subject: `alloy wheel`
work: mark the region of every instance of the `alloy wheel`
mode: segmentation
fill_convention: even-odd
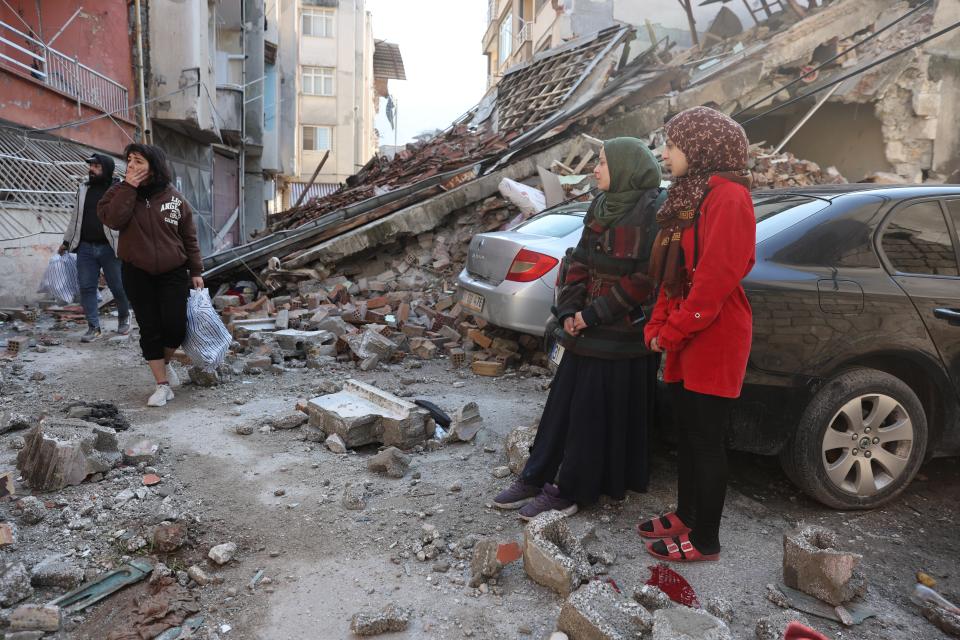
[[[863,394],[847,402],[834,416],[824,432],[821,447],[821,461],[828,478],[840,491],[861,497],[873,496],[896,481],[906,471],[914,443],[914,427],[911,418],[900,402],[886,394]]]

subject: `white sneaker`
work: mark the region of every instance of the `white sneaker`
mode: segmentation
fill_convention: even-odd
[[[167,363],[166,366],[166,371],[168,382],[170,387],[179,387],[181,384],[179,377],[172,365],[173,364]]]
[[[161,407],[174,398],[174,394],[168,385],[157,385],[156,389],[154,392],[149,398],[147,402],[147,406],[154,407]]]

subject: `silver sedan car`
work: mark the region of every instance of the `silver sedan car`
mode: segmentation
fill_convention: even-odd
[[[550,319],[560,261],[568,248],[576,246],[582,234],[584,216],[590,203],[578,202],[548,210],[507,231],[478,234],[471,240],[466,266],[459,276],[460,302],[465,309],[495,325],[538,336],[544,336],[546,323]]]

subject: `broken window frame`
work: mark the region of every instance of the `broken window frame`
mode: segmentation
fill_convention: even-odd
[[[335,38],[335,10],[326,8],[303,8],[301,15],[301,34],[306,37]]]
[[[333,127],[325,125],[302,125],[301,139],[303,151],[332,151],[333,131]],[[321,130],[326,131],[326,146],[320,146],[321,140]],[[308,131],[310,131],[309,137],[311,146],[308,146]]]
[[[335,85],[335,69],[330,67],[308,66],[303,66],[301,71],[302,93],[306,95],[328,97],[336,96]]]

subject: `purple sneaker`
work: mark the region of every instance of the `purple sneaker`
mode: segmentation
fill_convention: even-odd
[[[522,519],[529,520],[547,511],[558,511],[565,516],[570,516],[576,513],[578,509],[576,503],[561,497],[559,489],[556,485],[548,483],[544,485],[543,489],[535,499],[520,510],[519,514]]]
[[[493,505],[498,508],[507,510],[518,509],[535,497],[541,492],[541,488],[524,483],[522,480],[516,480],[513,484],[498,494],[493,500]]]

